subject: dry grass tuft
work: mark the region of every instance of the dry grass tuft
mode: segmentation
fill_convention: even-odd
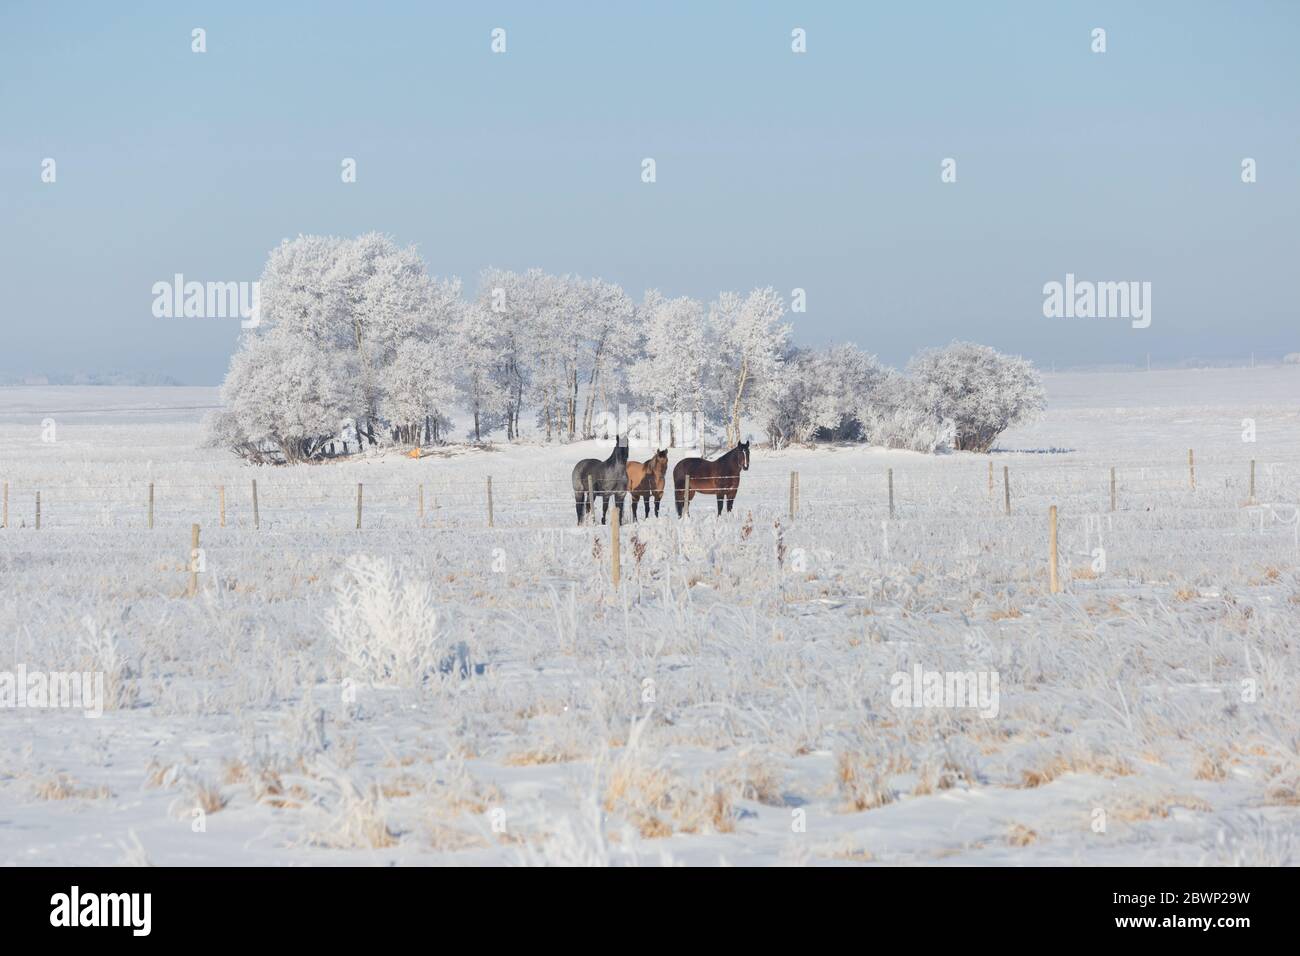
[[[1014,847],[1026,847],[1038,841],[1038,833],[1030,828],[1021,824],[1014,824],[1007,830],[1006,839],[1007,844]]]
[[[518,767],[568,763],[584,759],[582,755],[562,746],[556,745],[552,747],[537,747],[515,752],[506,756],[503,762],[508,766]]]
[[[1199,780],[1216,781],[1227,780],[1230,756],[1226,750],[1221,748],[1212,751],[1204,749],[1198,751],[1194,764],[1194,777]]]
[[[429,844],[432,849],[442,852],[456,852],[468,849],[475,849],[482,848],[488,845],[484,839],[478,835],[440,823],[434,822],[429,825]]]
[[[1210,804],[1198,797],[1187,795],[1161,794],[1124,794],[1117,802],[1105,808],[1109,820],[1129,823],[1168,818],[1172,808],[1179,807],[1198,812],[1213,812]]]
[[[218,786],[208,781],[193,778],[188,781],[191,794],[195,805],[205,813],[210,815],[219,811],[226,807],[228,800],[221,792]]]
[[[1134,772],[1127,758],[1099,751],[1087,752],[1057,753],[1043,766],[1022,771],[1021,787],[1032,788],[1042,786],[1067,773],[1086,773],[1108,778],[1128,776]]]
[[[877,808],[893,801],[894,795],[887,782],[880,772],[869,766],[862,755],[853,751],[841,751],[837,757],[836,781],[839,793],[845,802],[846,812],[858,812]]]
[[[733,787],[741,800],[752,800],[768,806],[781,806],[785,805],[782,768],[773,756],[765,753],[743,752],[722,769],[719,779],[723,784]]]
[[[110,799],[113,795],[108,786],[81,787],[71,778],[63,774],[59,774],[37,784],[33,789],[33,796],[37,799],[56,801],[74,799]]]

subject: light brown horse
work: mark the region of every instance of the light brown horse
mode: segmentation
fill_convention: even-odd
[[[657,451],[653,457],[643,462],[631,461],[627,462],[628,491],[632,499],[632,520],[637,521],[637,504],[639,499],[645,499],[645,516],[649,518],[651,497],[653,497],[655,517],[658,517],[660,502],[664,491],[668,454],[667,449]]]

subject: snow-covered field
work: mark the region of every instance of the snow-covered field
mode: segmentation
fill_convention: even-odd
[[[921,455],[853,447],[754,453],[733,514],[717,517],[703,498],[682,522],[666,513],[621,531],[622,583],[611,581],[609,528],[576,528],[567,475],[575,459],[608,453],[608,442],[438,449],[417,460],[390,454],[293,468],[249,468],[228,454],[198,448],[199,417],[218,400],[214,388],[0,388],[0,481],[8,482],[8,527],[0,532],[0,672],[103,672],[107,708],[98,719],[61,709],[0,709],[0,860],[21,864],[928,863],[984,864],[1295,863],[1300,853],[1300,539],[1300,367],[1202,371],[1044,375],[1050,410],[1041,422],[1004,434],[994,455]],[[916,671],[971,675],[998,693],[981,707],[901,707],[898,690]],[[1048,506],[1058,506],[1061,594],[1048,590]],[[201,525],[199,593],[188,597],[191,524]],[[799,472],[799,513],[789,517],[790,471]],[[1004,514],[1002,466],[1009,468],[1012,514]],[[356,529],[357,482],[364,483],[362,529]],[[492,477],[494,527],[487,523],[487,477]],[[1110,512],[1110,468],[1116,468],[1116,511]]]

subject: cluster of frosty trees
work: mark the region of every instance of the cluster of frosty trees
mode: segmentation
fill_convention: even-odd
[[[963,342],[917,355],[904,373],[886,367],[852,344],[818,350],[793,347],[783,298],[771,288],[721,294],[711,303],[649,291],[636,303],[618,285],[598,279],[487,269],[473,297],[463,294],[460,280],[432,278],[416,251],[373,232],[354,239],[307,236],[284,242],[271,253],[260,281],[260,324],[245,333],[223,384],[224,409],[208,421],[208,442],[256,461],[301,461],[365,445],[446,441],[454,413],[470,424],[464,437],[479,441],[498,429],[511,441],[528,433],[551,442],[597,437],[620,404],[638,409],[657,431],[645,437],[668,446],[684,439],[681,422],[704,422],[728,445],[742,438],[742,424],[761,423],[774,446],[817,440],[859,440],[896,448],[986,450],[1003,429],[1043,408],[1040,379],[1028,362]]]

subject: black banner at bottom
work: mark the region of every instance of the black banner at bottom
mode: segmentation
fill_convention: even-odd
[[[77,932],[84,943],[93,935],[129,940],[188,940],[201,933],[205,941],[373,942],[377,931],[405,932],[422,923],[451,921],[494,935],[515,928],[535,943],[539,929],[589,931],[592,921],[622,930],[658,919],[686,919],[700,928],[690,934],[729,941],[782,928],[829,927],[846,917],[869,932],[977,933],[968,942],[999,930],[1044,933],[1043,940],[1152,939],[1183,943],[1195,937],[1220,945],[1279,934],[1294,922],[1283,910],[1293,895],[1293,873],[1288,870],[865,868],[816,869],[636,871],[620,875],[571,870],[539,878],[527,871],[315,868],[251,869],[0,869],[0,908],[8,942]]]

